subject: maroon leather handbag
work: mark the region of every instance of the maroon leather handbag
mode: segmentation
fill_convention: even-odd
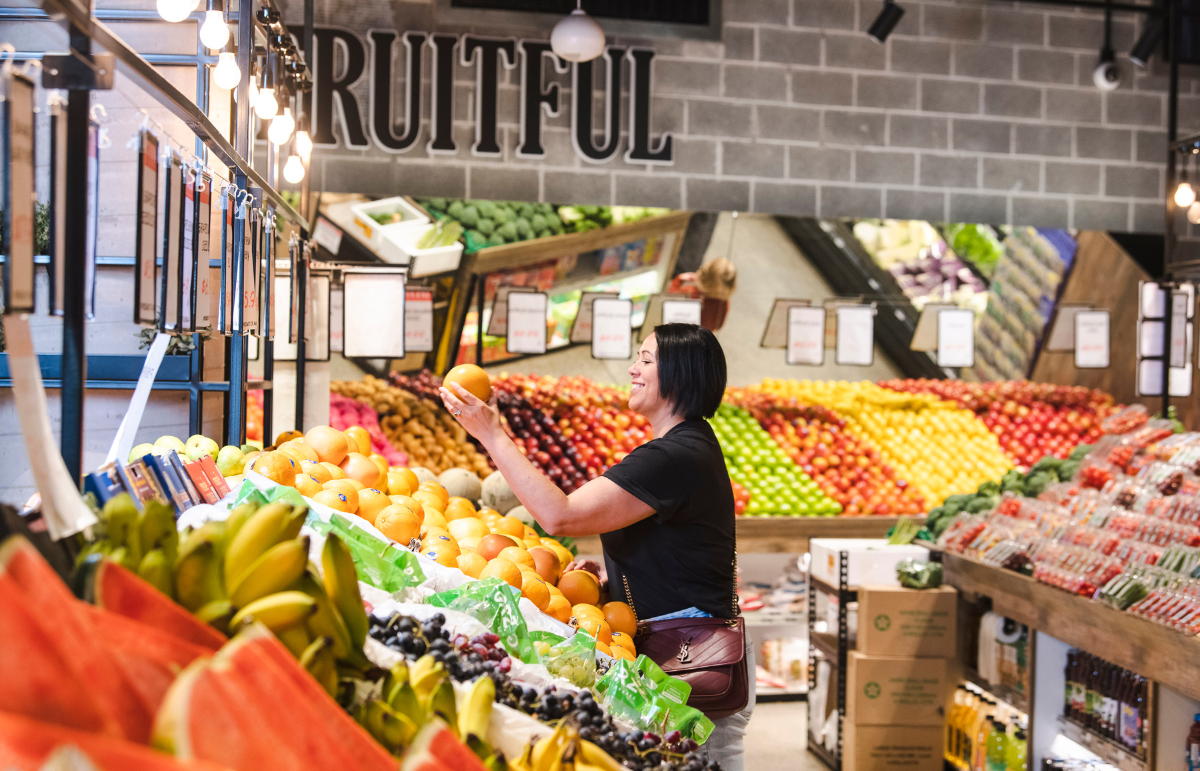
[[[701,711],[711,720],[727,717],[745,709],[749,701],[749,674],[745,654],[745,620],[740,616],[735,588],[732,601],[733,618],[684,618],[638,623],[635,644],[637,651],[654,661],[669,675],[686,681],[692,688],[687,704]],[[628,604],[636,610],[627,580],[622,576]],[[736,552],[733,571],[736,577]]]

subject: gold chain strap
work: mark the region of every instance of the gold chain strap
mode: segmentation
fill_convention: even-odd
[[[731,617],[727,625],[731,627],[736,625],[736,620],[739,615],[740,609],[736,590],[737,580],[737,561],[736,538],[736,520],[735,523],[735,549],[732,562],[733,570],[732,613]],[[626,575],[622,571],[622,580],[629,606],[635,617],[635,627],[638,622],[636,606],[633,600]]]

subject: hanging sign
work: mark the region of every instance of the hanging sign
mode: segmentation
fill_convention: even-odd
[[[287,340],[288,344],[297,344],[299,335],[299,292],[301,268],[300,263],[300,247],[298,235],[293,233],[289,240],[288,253],[289,270],[288,293],[288,314],[287,325],[288,331]]]
[[[836,325],[835,362],[840,365],[870,366],[873,362],[874,346],[874,322],[875,308],[869,305],[862,306],[844,306],[836,308]]]
[[[135,246],[134,323],[152,327],[156,323],[155,302],[155,272],[158,241],[157,224],[159,177],[159,142],[150,131],[143,130],[140,135],[138,173],[138,192],[136,217],[137,229]]]
[[[190,333],[194,331],[194,312],[196,300],[195,282],[196,272],[196,184],[197,176],[189,170],[184,170],[185,181],[181,231],[182,235],[181,270],[181,332]]]
[[[89,121],[87,182],[88,188],[85,252],[84,300],[86,318],[91,321],[95,316],[95,296],[97,243],[98,233],[98,205],[100,193],[99,184],[100,169],[99,164],[100,138],[100,126],[94,121]]]
[[[537,287],[504,285],[496,288],[490,315],[486,327],[485,334],[495,337],[503,337],[507,335],[508,310],[508,296],[513,293],[530,292],[535,292]]]
[[[258,210],[250,208],[245,221],[242,268],[243,274],[243,297],[242,310],[243,324],[242,333],[256,335],[258,331],[259,312],[258,259],[258,231],[259,225]]]
[[[1076,368],[1107,368],[1110,363],[1110,313],[1106,310],[1092,310],[1077,310],[1074,314],[1074,347]]]
[[[6,313],[34,313],[34,296],[35,274],[34,262],[35,240],[35,176],[34,83],[16,72],[9,72],[3,84],[3,140],[7,151],[4,158],[6,184],[3,191],[3,242],[1,246],[5,255],[3,278],[4,309]]]
[[[233,221],[233,205],[227,194],[221,197],[221,205],[218,211],[221,224],[221,293],[218,324],[220,333],[227,336],[234,332],[234,300],[237,295],[237,273],[233,259],[234,234]]]
[[[274,210],[267,210],[264,214],[262,233],[262,251],[263,257],[260,263],[260,268],[263,272],[260,284],[263,294],[259,301],[263,307],[261,324],[262,336],[269,340],[274,340],[276,323],[275,314],[275,297],[274,286],[276,249],[274,227]]]
[[[627,299],[611,298],[596,298],[592,305],[591,341],[593,359],[629,359],[632,355],[632,301]]]
[[[318,216],[313,233],[314,240],[320,245],[336,256],[339,251],[341,242],[343,235],[342,231],[331,223],[325,217]]]
[[[49,314],[61,317],[64,313],[65,295],[65,271],[66,199],[67,179],[66,170],[67,144],[66,115],[61,102],[55,99],[50,106],[50,150],[49,265]],[[155,322],[153,287],[154,267],[152,262],[150,272],[150,312],[142,323],[152,327]],[[155,200],[157,203],[157,179],[156,175]],[[151,250],[157,246],[157,242],[151,242]],[[154,160],[157,169],[157,153]]]
[[[594,301],[599,298],[618,298],[618,292],[585,292],[581,296],[577,312],[568,335],[569,342],[574,343],[591,342],[594,338],[592,331],[593,325],[593,310]]]
[[[1058,303],[1055,308],[1054,318],[1050,326],[1050,330],[1043,345],[1043,350],[1049,352],[1071,352],[1076,350],[1076,344],[1075,340],[1076,326],[1075,317],[1078,313],[1093,310],[1093,306],[1089,304],[1077,303]]]
[[[211,224],[211,188],[213,180],[208,174],[198,175],[197,186],[196,241],[196,273],[194,279],[196,298],[194,314],[194,330],[209,330],[212,325],[212,285],[210,260],[212,251]]]
[[[824,360],[824,347],[826,311],[823,307],[790,306],[787,311],[786,363],[792,365],[822,365]]]
[[[760,342],[760,348],[769,348],[786,349],[788,337],[788,312],[791,307],[811,307],[811,301],[806,299],[777,299],[773,302]]]
[[[404,329],[405,333],[405,349],[409,352],[430,352],[434,350],[433,327],[433,290],[424,288],[406,288]]]
[[[689,299],[664,299],[662,303],[662,324],[679,323],[697,325],[701,324],[702,301]]]
[[[547,312],[548,296],[542,292],[514,292],[509,294],[507,300],[506,349],[508,353],[545,354],[547,347]]]
[[[401,358],[405,356],[405,271],[394,272],[344,273],[344,306],[343,355],[348,358]]]
[[[326,361],[330,359],[332,327],[332,297],[330,276],[323,274],[309,275],[309,283],[306,293],[308,308],[306,312],[306,361]]]
[[[337,352],[343,352],[344,346],[344,293],[342,285],[331,286],[329,293],[329,310],[328,314],[329,332],[329,350]]]
[[[181,288],[180,284],[181,268],[180,264],[181,250],[181,217],[184,183],[182,169],[178,161],[168,149],[167,165],[166,202],[164,228],[165,234],[163,254],[159,328],[163,331],[177,331],[179,326]]]
[[[974,366],[974,312],[968,309],[939,309],[938,314],[937,362],[940,367],[958,368]]]
[[[1187,344],[1188,338],[1188,324],[1187,320],[1190,316],[1190,298],[1188,294],[1182,291],[1173,291],[1171,295],[1171,323],[1170,358],[1170,366],[1177,368],[1183,368],[1189,366],[1190,354],[1190,349]]]

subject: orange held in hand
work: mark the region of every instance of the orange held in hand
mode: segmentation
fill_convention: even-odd
[[[443,385],[457,396],[457,392],[449,387],[451,383],[457,383],[481,401],[486,402],[490,401],[492,390],[490,380],[486,372],[475,364],[464,364],[455,367],[448,372],[443,380]]]

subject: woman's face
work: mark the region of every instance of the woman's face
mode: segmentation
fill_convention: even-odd
[[[655,335],[651,334],[643,342],[632,365],[628,370],[632,381],[632,387],[629,403],[630,409],[645,416],[656,412],[661,405],[662,400],[659,388],[658,373],[658,349]]]

